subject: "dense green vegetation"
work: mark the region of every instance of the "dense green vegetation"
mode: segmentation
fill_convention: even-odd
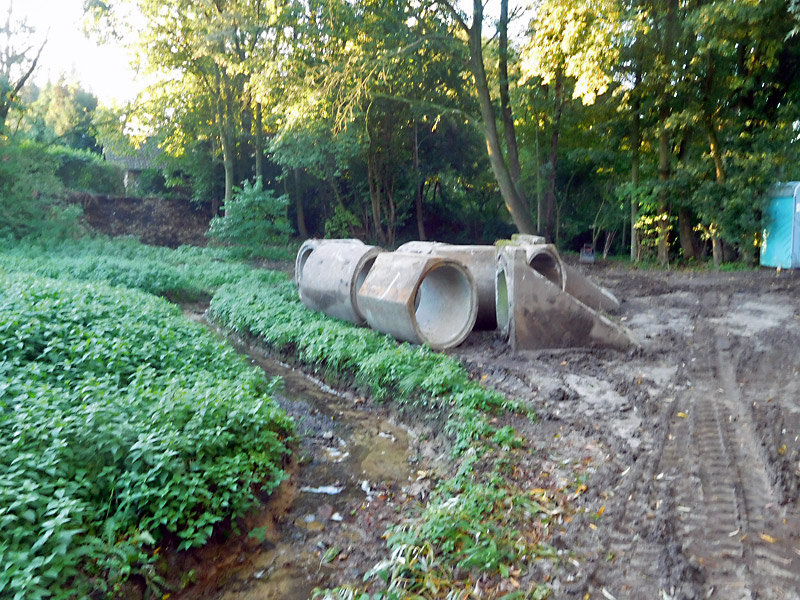
[[[47,182],[56,174],[64,187],[103,192],[120,189],[120,173],[58,150],[61,167],[46,159],[34,169],[22,154],[55,146],[131,158],[157,150],[142,174],[139,190],[162,195],[183,194],[226,211],[275,216],[240,195],[257,182],[286,203],[293,230],[300,236],[358,237],[388,246],[413,238],[463,242],[491,242],[516,230],[540,233],[566,250],[591,242],[600,250],[663,263],[676,259],[752,262],[758,252],[767,189],[776,182],[800,178],[797,165],[798,84],[793,77],[800,55],[797,2],[786,0],[667,0],[605,0],[577,5],[571,0],[484,3],[443,0],[320,0],[271,3],[248,0],[197,3],[189,0],[115,0],[85,3],[88,26],[99,39],[125,39],[155,82],[129,107],[107,107],[66,77],[41,87],[31,84],[40,49],[27,41],[32,28],[10,17],[0,30],[9,61],[0,68],[0,144],[12,163],[1,168],[36,177],[36,186],[0,179],[15,194],[3,196],[0,227],[26,223],[39,199],[59,192]],[[218,228],[223,235],[253,235],[262,218],[244,229]]]
[[[81,598],[96,589],[115,596],[130,575],[139,574],[157,591],[162,574],[154,566],[158,545],[173,543],[178,549],[202,546],[220,521],[243,514],[262,493],[268,493],[285,477],[280,469],[294,427],[269,397],[274,384],[201,326],[188,322],[176,307],[135,287],[159,293],[181,289],[208,290],[199,275],[208,283],[211,259],[178,277],[176,272],[186,255],[167,265],[155,259],[155,251],[140,247],[136,258],[132,244],[117,248],[117,256],[97,258],[100,244],[63,246],[51,253],[37,248],[15,248],[0,255],[0,567],[0,596],[12,598]],[[129,287],[109,286],[106,279]]]
[[[551,500],[531,497],[508,479],[503,467],[522,442],[511,428],[491,421],[520,406],[472,380],[457,360],[304,310],[285,274],[253,269],[226,259],[219,250],[149,248],[130,241],[84,240],[42,244],[7,243],[0,252],[1,312],[0,327],[2,429],[0,491],[4,501],[0,517],[2,531],[0,589],[17,597],[72,597],[97,589],[114,596],[131,574],[140,574],[155,591],[162,583],[155,548],[164,543],[186,548],[202,544],[221,519],[243,513],[260,491],[268,492],[283,477],[278,469],[293,429],[268,397],[273,384],[247,366],[226,346],[181,316],[179,310],[153,294],[182,298],[211,298],[211,314],[221,325],[259,340],[274,351],[335,383],[349,385],[424,421],[451,441],[456,473],[411,520],[398,523],[389,539],[388,556],[369,575],[384,582],[390,598],[437,583],[462,588],[467,582],[450,582],[453,568],[478,569],[503,576],[533,556],[551,552],[541,541],[520,534],[533,517],[546,528]],[[443,520],[444,510],[461,515],[457,521]],[[425,554],[403,566],[398,557]]]
[[[752,262],[757,250],[767,189],[777,180],[799,179],[797,154],[798,85],[792,77],[800,59],[796,1],[604,0],[592,3],[544,0],[527,12],[500,0],[498,14],[484,14],[483,2],[356,0],[251,1],[114,0],[85,3],[95,34],[130,36],[148,69],[166,75],[133,105],[114,110],[66,79],[40,88],[30,82],[40,50],[26,41],[31,29],[11,17],[0,25],[0,108],[0,596],[21,599],[124,595],[126,582],[135,573],[156,593],[164,582],[156,559],[161,545],[183,549],[201,546],[218,525],[240,515],[279,483],[294,428],[269,397],[275,384],[247,366],[229,347],[184,318],[168,301],[210,300],[210,313],[222,327],[259,340],[273,351],[330,381],[367,393],[448,438],[454,476],[437,486],[427,504],[390,529],[386,557],[365,576],[383,586],[374,599],[471,591],[454,572],[474,570],[505,578],[533,557],[552,554],[545,540],[554,497],[520,489],[508,470],[523,441],[504,422],[522,415],[521,405],[475,382],[457,360],[304,310],[285,274],[251,268],[233,258],[293,257],[292,236],[353,236],[390,247],[410,238],[488,243],[515,230],[542,233],[566,250],[587,242],[636,259]],[[159,249],[81,237],[80,207],[61,202],[66,191],[122,193],[122,170],[102,159],[102,149],[130,157],[155,144],[164,153],[140,175],[139,190],[212,202],[217,210],[208,235],[228,249]],[[362,589],[346,588],[321,595],[366,598]]]

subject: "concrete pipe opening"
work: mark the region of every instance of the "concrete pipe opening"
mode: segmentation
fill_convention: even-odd
[[[559,288],[564,289],[564,280],[561,266],[557,258],[550,254],[545,252],[540,252],[531,257],[528,262],[530,267],[550,281]]]
[[[425,274],[416,291],[414,303],[415,309],[415,317],[420,337],[434,349],[456,346],[464,340],[473,328],[477,311],[475,296],[474,282],[470,274],[463,266],[453,263],[444,263],[436,266]]]
[[[359,325],[365,324],[365,317],[358,305],[357,292],[367,277],[377,255],[384,251],[380,248],[369,246],[358,240],[317,240],[311,246],[311,252],[300,251],[296,262],[298,291],[301,300],[307,308]]]
[[[496,301],[495,306],[496,310],[497,328],[503,336],[507,336],[509,331],[509,321],[510,317],[508,285],[505,269],[501,268],[497,271],[496,278]]]
[[[301,280],[304,267],[308,259],[313,252],[317,244],[316,241],[308,240],[301,246],[297,256],[295,268],[295,281],[299,284]]]

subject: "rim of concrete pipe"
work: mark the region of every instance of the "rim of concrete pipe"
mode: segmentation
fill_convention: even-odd
[[[447,260],[436,264],[422,276],[414,291],[414,325],[421,340],[435,350],[453,347],[463,342],[473,329],[477,313],[477,295],[474,279],[466,267],[454,261]]]
[[[305,240],[298,251],[295,264],[295,281],[299,284],[302,277],[303,270],[306,263],[313,252],[321,245],[336,244],[347,244],[365,246],[364,241],[354,238],[319,239],[314,238]]]
[[[527,261],[529,266],[561,289],[563,290],[566,282],[559,258],[549,249],[543,248],[529,255]]]
[[[360,307],[358,299],[358,291],[366,279],[375,262],[378,255],[384,252],[382,248],[374,247],[363,255],[358,264],[354,273],[350,290],[351,303],[356,314],[364,325],[366,322],[366,316],[363,309]]]
[[[302,276],[303,269],[308,259],[319,244],[319,240],[311,239],[304,241],[297,253],[295,266],[295,281],[299,286]]]
[[[510,311],[508,287],[508,282],[505,267],[501,264],[496,273],[496,288],[495,307],[497,323],[497,328],[502,337],[507,337],[509,332],[510,320]]]

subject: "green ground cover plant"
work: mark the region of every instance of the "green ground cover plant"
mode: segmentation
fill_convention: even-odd
[[[85,586],[108,590],[109,595],[134,571],[158,585],[151,554],[161,532],[173,536],[185,547],[202,544],[217,521],[201,502],[213,502],[194,469],[205,463],[177,458],[200,440],[210,448],[201,458],[233,468],[250,466],[257,476],[243,483],[229,477],[224,481],[242,492],[257,481],[277,482],[280,474],[266,467],[260,472],[247,448],[225,448],[227,458],[220,462],[222,449],[213,445],[220,428],[215,421],[243,389],[250,398],[269,392],[270,384],[252,373],[227,384],[218,382],[213,368],[178,367],[176,363],[187,349],[200,364],[217,365],[212,355],[231,353],[226,345],[206,351],[196,343],[160,346],[153,327],[165,332],[183,331],[177,308],[131,287],[175,299],[211,298],[210,314],[219,324],[242,335],[257,338],[283,356],[324,377],[426,418],[450,438],[456,473],[434,491],[430,501],[390,530],[386,557],[366,577],[384,582],[385,590],[372,598],[441,597],[448,590],[468,591],[471,579],[453,580],[455,570],[481,570],[502,578],[515,573],[526,560],[549,552],[543,540],[529,536],[530,523],[545,529],[550,507],[545,501],[533,502],[498,465],[526,448],[501,415],[522,410],[520,404],[480,385],[457,360],[424,347],[418,347],[305,310],[286,274],[257,269],[232,260],[224,249],[181,248],[176,251],[146,247],[132,240],[72,240],[54,246],[17,244],[0,247],[0,272],[23,271],[26,275],[1,275],[18,286],[4,285],[6,297],[33,281],[49,290],[18,313],[18,323],[0,331],[6,337],[22,323],[23,348],[36,348],[11,387],[0,388],[0,401],[10,406],[8,398],[34,398],[35,422],[44,424],[31,437],[43,445],[19,462],[38,473],[36,465],[60,465],[62,450],[108,435],[105,445],[88,446],[101,463],[71,479],[55,474],[70,485],[59,492],[54,483],[43,494],[21,487],[34,495],[1,516],[3,526],[27,532],[13,548],[0,544],[0,562],[19,566],[13,582],[30,581],[22,597],[48,597],[56,584],[50,562],[77,560],[89,570],[60,569],[62,579],[80,575]],[[138,428],[118,413],[120,395],[128,405],[151,416],[169,408],[177,423],[153,423],[162,429],[133,439],[131,430]],[[105,462],[137,465],[132,480],[103,478]],[[102,328],[90,336],[79,333],[75,352],[66,354],[61,341],[77,324]],[[127,323],[140,341],[131,357],[122,350],[117,322]],[[106,309],[110,319],[70,317],[96,305],[97,297],[114,298]],[[42,533],[42,524],[55,514],[62,496],[68,510],[52,534]],[[59,318],[43,317],[36,311],[45,310],[59,294],[67,294]],[[292,429],[271,412],[282,448]],[[146,486],[168,481],[171,493],[153,498]],[[352,588],[329,591],[329,597],[370,597]],[[92,500],[106,507],[102,515],[83,500],[90,488],[98,490]],[[213,407],[203,411],[209,419],[197,421],[192,418],[198,402]],[[233,497],[211,508],[235,513]],[[149,355],[155,364],[144,368],[139,352]],[[13,337],[2,349],[6,355],[17,347]],[[0,575],[9,587],[13,573],[7,568]],[[547,588],[536,588],[529,597],[543,597]],[[262,460],[274,460],[283,449],[279,448]],[[32,346],[29,340],[49,340],[46,345]],[[44,506],[41,511],[27,512],[27,505]],[[457,509],[458,520],[442,518]],[[275,411],[266,399],[260,410]],[[81,412],[74,416],[66,409],[76,406]],[[44,431],[60,431],[55,438]]]
[[[285,281],[286,275],[276,271],[256,270],[243,263],[229,260],[226,249],[183,247],[173,250],[167,248],[146,246],[133,239],[82,238],[50,244],[26,242],[12,242],[0,243],[0,267],[10,271],[22,270],[44,276],[91,282],[101,282],[140,290],[154,295],[165,296],[182,301],[209,298],[220,285],[253,279],[264,285]]]
[[[294,432],[292,423],[269,397],[274,385],[215,336],[184,318],[177,307],[148,294],[126,288],[43,277],[27,271],[9,272],[9,264],[20,265],[6,256],[0,265],[0,597],[20,599],[85,597],[91,594],[116,595],[133,573],[158,590],[159,574],[154,565],[157,545],[170,540],[180,549],[203,545],[218,522],[244,514],[261,492],[268,493],[284,478],[281,466]]]
[[[331,381],[348,383],[379,400],[391,401],[400,407],[425,409],[419,412],[433,418],[444,418],[446,431],[454,438],[453,455],[458,456],[468,449],[474,441],[490,437],[496,429],[488,423],[492,414],[521,409],[520,405],[470,379],[468,372],[457,360],[424,347],[396,342],[390,337],[309,311],[298,300],[296,288],[291,282],[270,286],[261,285],[257,280],[249,279],[241,282],[221,286],[212,298],[209,312],[219,323],[242,334],[257,337],[282,354],[294,357],[304,366]]]

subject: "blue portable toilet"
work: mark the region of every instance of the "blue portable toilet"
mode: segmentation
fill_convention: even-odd
[[[800,268],[800,182],[796,181],[779,184],[771,190],[769,203],[765,214],[760,257],[760,264],[767,267]]]

